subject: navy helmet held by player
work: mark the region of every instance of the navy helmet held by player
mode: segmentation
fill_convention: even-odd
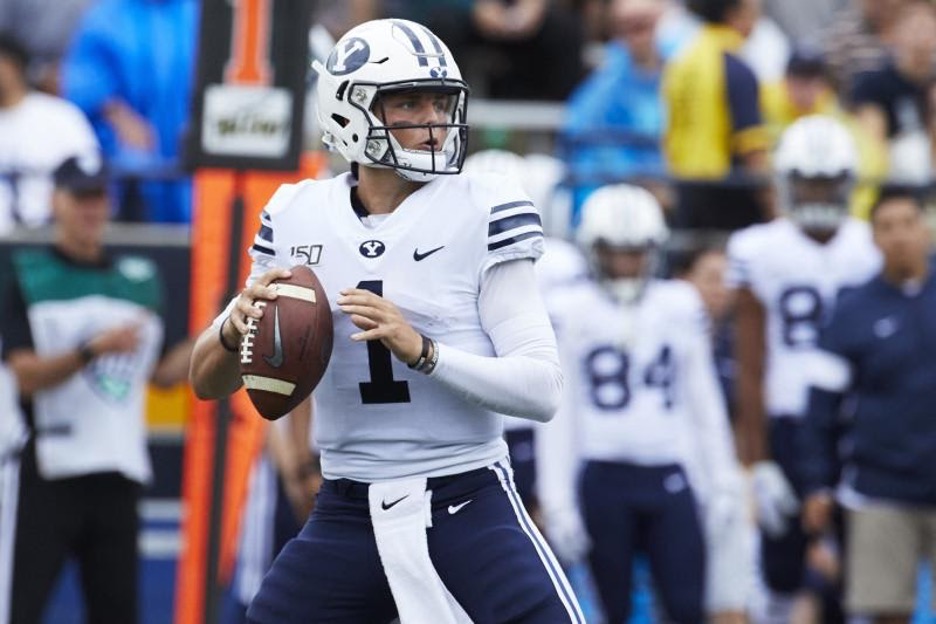
[[[640,187],[626,184],[618,184],[600,188],[591,195],[583,206],[581,223],[577,231],[576,240],[589,259],[595,278],[621,303],[634,304],[640,299],[649,280],[657,270],[662,254],[662,247],[669,233],[658,202],[650,192]]]
[[[850,198],[856,181],[857,161],[857,149],[849,131],[843,124],[832,117],[820,115],[811,115],[795,121],[782,135],[774,157],[776,184],[780,206],[797,225],[807,233],[822,237],[833,234],[848,215]]]
[[[466,107],[469,90],[451,53],[444,43],[423,25],[401,19],[369,21],[352,29],[339,40],[324,65],[314,60],[313,67],[318,73],[317,99],[319,120],[323,130],[323,141],[350,162],[370,167],[393,168],[402,178],[416,182],[426,182],[441,174],[456,174],[460,172],[466,155],[467,139]],[[409,127],[429,129],[429,138],[421,149],[405,149],[391,133],[380,111],[382,94],[411,92],[438,94],[438,105],[448,114],[448,123]]]

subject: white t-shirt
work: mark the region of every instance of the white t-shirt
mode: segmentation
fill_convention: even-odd
[[[19,222],[32,227],[47,223],[51,217],[52,172],[62,162],[71,156],[98,153],[99,145],[90,123],[76,106],[66,100],[39,92],[31,92],[13,108],[0,108],[0,234],[10,231]],[[16,175],[15,183],[10,179],[10,174]]]

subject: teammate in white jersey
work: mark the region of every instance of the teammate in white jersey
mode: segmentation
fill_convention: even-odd
[[[739,446],[742,462],[752,469],[755,500],[762,531],[762,555],[766,582],[771,594],[771,610],[784,619],[793,604],[793,596],[804,587],[804,557],[809,541],[799,525],[795,446],[811,383],[811,359],[815,356],[820,329],[842,288],[860,284],[873,277],[880,265],[879,253],[874,246],[867,224],[848,216],[848,203],[855,180],[857,155],[851,136],[845,127],[830,117],[810,116],[795,122],[782,136],[775,158],[778,198],[785,215],[770,223],[753,226],[734,234],[728,243],[729,264],[728,283],[737,293],[737,407]],[[827,605],[834,610],[834,600]]]
[[[302,258],[321,279],[333,309],[336,339],[330,365],[315,393],[315,435],[325,478],[309,522],[278,556],[247,613],[250,622],[423,622],[583,622],[582,614],[557,563],[523,509],[515,489],[502,433],[504,414],[545,421],[553,417],[561,392],[562,379],[552,329],[536,288],[533,262],[542,252],[542,230],[536,208],[515,183],[458,175],[465,157],[467,88],[447,47],[425,27],[405,20],[389,19],[362,23],[339,40],[324,66],[316,63],[318,110],[327,143],[352,163],[352,172],[326,181],[308,181],[279,188],[262,214],[248,287],[197,340],[191,377],[201,398],[217,398],[236,390],[240,383],[235,346],[246,330],[246,318],[261,316],[255,300],[276,298],[269,284]]]
[[[558,418],[540,433],[541,476],[539,490],[547,532],[559,555],[570,561],[587,554],[607,622],[626,622],[630,612],[631,572],[635,550],[646,551],[661,604],[669,621],[687,623],[704,621],[705,559],[704,534],[741,515],[740,476],[731,441],[726,411],[714,371],[705,310],[694,288],[683,282],[651,278],[667,232],[659,205],[647,190],[627,185],[613,185],[595,191],[585,203],[577,239],[590,258],[596,280],[589,288],[578,289],[560,320],[559,344],[567,384]],[[705,481],[710,513],[702,521],[694,478]],[[698,449],[700,457],[697,473],[689,474]]]

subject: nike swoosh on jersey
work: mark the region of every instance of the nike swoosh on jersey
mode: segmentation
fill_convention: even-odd
[[[470,499],[464,502],[457,505],[448,505],[448,512],[451,516],[457,513],[463,508],[469,504],[474,500]]]
[[[413,258],[417,262],[422,260],[440,250],[444,248],[444,245],[430,250],[424,253],[419,253],[418,249],[414,249]]]
[[[384,510],[388,510],[390,509],[410,496],[407,494],[398,499],[391,502],[383,501],[381,503],[381,508]]]
[[[278,305],[275,309],[274,326],[274,351],[272,356],[263,355],[264,359],[268,365],[274,368],[278,368],[283,364],[284,356],[278,312]]]

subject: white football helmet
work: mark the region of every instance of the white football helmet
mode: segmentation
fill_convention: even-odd
[[[650,192],[640,187],[626,184],[616,184],[600,188],[591,194],[583,205],[581,221],[576,236],[577,242],[590,260],[592,268],[599,280],[617,300],[626,303],[634,303],[641,297],[647,282],[657,269],[663,245],[669,234],[660,205]],[[621,276],[610,273],[602,254],[605,250],[638,252],[644,254],[645,259],[639,272],[634,275]]]
[[[441,40],[421,24],[401,19],[381,19],[363,23],[347,32],[335,45],[324,65],[314,60],[313,67],[318,74],[317,85],[318,117],[323,130],[323,141],[350,162],[372,167],[391,168],[408,181],[426,182],[441,174],[456,174],[460,172],[466,154],[468,126],[466,120],[468,88],[451,53]],[[404,149],[372,109],[382,94],[418,90],[447,93],[452,97],[449,123],[428,126],[430,132],[442,132],[439,149],[433,151]]]
[[[791,219],[806,231],[826,233],[835,231],[848,214],[849,202],[856,178],[857,166],[857,148],[849,130],[840,122],[830,116],[810,115],[796,121],[784,131],[774,156],[774,164],[779,202]]]

